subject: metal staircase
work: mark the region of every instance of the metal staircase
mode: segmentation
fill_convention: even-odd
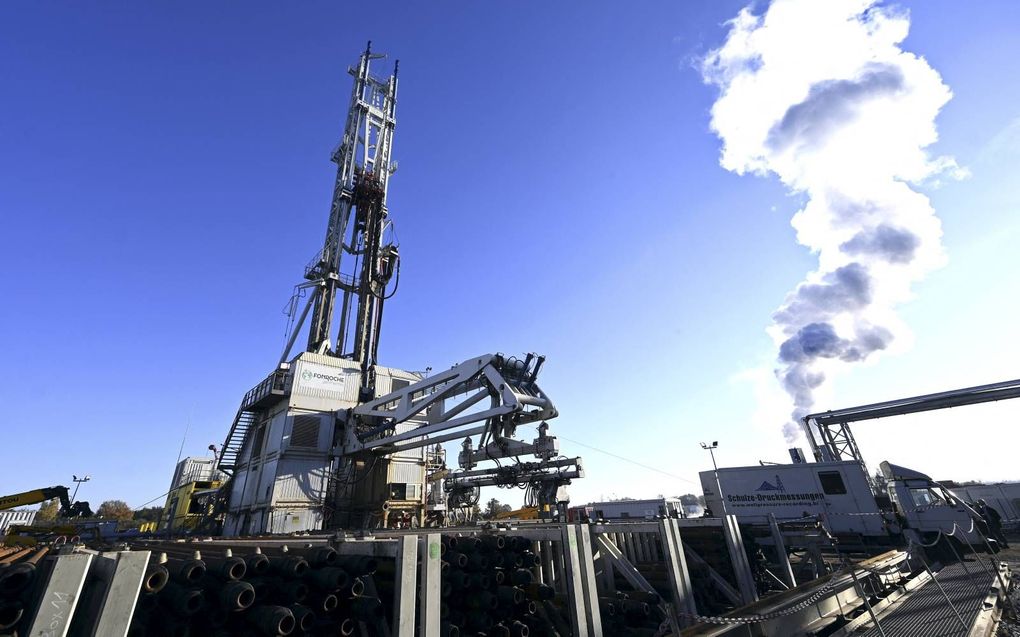
[[[232,476],[236,470],[243,444],[257,417],[258,413],[289,395],[291,383],[290,367],[289,363],[284,363],[260,383],[247,392],[240,406],[223,445],[217,466],[220,471]]]
[[[230,476],[234,475],[243,445],[251,428],[256,420],[256,413],[245,409],[242,404],[235,417],[221,451],[217,468]]]

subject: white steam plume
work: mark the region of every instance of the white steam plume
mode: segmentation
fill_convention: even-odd
[[[927,197],[910,187],[937,173],[965,174],[950,157],[931,159],[924,149],[937,140],[935,117],[952,93],[923,58],[899,48],[909,29],[908,14],[869,0],[775,0],[762,16],[745,9],[731,21],[726,42],[707,56],[701,69],[706,80],[718,86],[721,94],[712,109],[711,127],[723,141],[721,166],[737,173],[775,174],[790,190],[806,195],[806,204],[791,219],[799,242],[818,254],[819,266],[790,293],[775,314],[769,332],[780,349],[777,375],[795,405],[784,432],[790,443],[801,435],[800,418],[813,408],[815,391],[837,367],[864,360],[889,346],[904,330],[892,309],[910,296],[910,284],[944,262],[940,223]]]

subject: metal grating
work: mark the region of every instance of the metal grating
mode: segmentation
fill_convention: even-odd
[[[968,557],[966,566],[958,563],[944,567],[936,575],[939,583],[969,628],[963,627],[937,585],[930,581],[914,592],[903,602],[894,606],[889,612],[879,616],[881,631],[875,627],[859,634],[859,637],[914,637],[922,635],[926,637],[966,637],[977,616],[990,587],[996,585],[995,575],[984,570],[974,559],[988,559],[984,556]]]
[[[290,445],[294,447],[318,448],[318,443],[321,419],[319,415],[298,415],[293,417],[293,422]]]

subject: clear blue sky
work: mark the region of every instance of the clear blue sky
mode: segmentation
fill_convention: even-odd
[[[365,10],[343,10],[338,3],[4,3],[0,8],[0,332],[6,360],[0,373],[0,493],[70,482],[72,472],[94,476],[80,495],[94,502],[116,497],[136,506],[165,492],[188,419],[187,456],[221,442],[242,394],[272,369],[283,343],[285,301],[323,235],[334,171],[329,155],[340,134],[350,85],[345,70],[368,40],[402,64],[390,205],[403,255],[401,289],[387,307],[380,360],[407,369],[441,368],[482,352],[541,352],[549,357],[542,384],[561,410],[553,432],[669,472],[671,478],[563,440],[563,451],[585,456],[589,477],[572,489],[575,499],[687,493],[708,461],[697,442],[719,439],[722,464],[785,459],[780,420],[762,424],[754,387],[741,373],[770,364],[776,352],[764,329],[785,295],[815,263],[788,223],[801,203],[774,179],[735,175],[719,168],[719,141],[707,128],[715,89],[704,84],[691,62],[723,41],[723,26],[745,3],[707,2],[591,3],[370,3]],[[908,2],[913,24],[904,48],[925,56],[956,94],[938,119],[941,138],[933,152],[953,154],[974,176],[928,192],[943,221],[949,264],[925,280],[901,312],[915,334],[913,348],[840,377],[834,392],[837,407],[1020,376],[1015,325],[1020,233],[1015,176],[1020,168],[1020,7],[1013,3]],[[947,420],[906,420],[858,426],[859,442],[873,463],[886,458],[949,478],[1015,478],[1017,404],[952,412]],[[959,430],[998,442],[960,444]]]

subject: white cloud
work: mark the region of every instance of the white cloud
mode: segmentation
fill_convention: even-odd
[[[942,175],[961,179],[968,173],[950,157],[931,158],[925,149],[937,140],[935,118],[952,93],[923,58],[899,48],[910,27],[907,13],[867,0],[775,0],[762,16],[745,9],[729,23],[730,30],[724,45],[707,55],[702,66],[704,78],[721,89],[712,109],[711,127],[723,141],[721,166],[737,173],[775,174],[791,191],[806,194],[807,202],[791,219],[799,241],[818,255],[819,267],[791,292],[775,315],[769,332],[780,349],[780,381],[794,402],[793,421],[810,411],[828,376],[849,364],[862,362],[896,347],[896,336],[907,333],[893,308],[911,297],[911,284],[945,263],[941,224],[927,197],[910,187]]]

